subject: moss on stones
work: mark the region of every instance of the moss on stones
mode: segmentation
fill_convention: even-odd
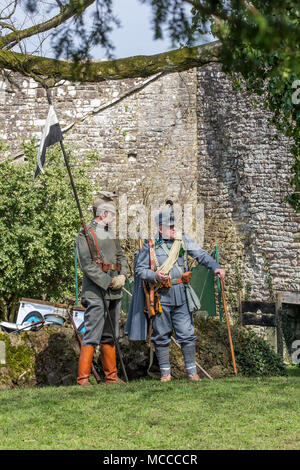
[[[23,383],[29,383],[29,378],[32,374],[34,369],[34,353],[28,344],[27,344],[14,335],[9,335],[5,333],[0,333],[0,341],[5,342],[5,361],[6,363],[0,366],[0,388],[6,388],[5,385],[9,385],[10,388],[17,384],[20,379],[24,377]]]

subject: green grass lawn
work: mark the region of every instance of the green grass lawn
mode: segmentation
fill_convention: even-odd
[[[177,380],[163,384],[154,379],[144,379],[122,386],[115,385],[111,386],[97,385],[87,388],[77,386],[36,388],[0,391],[1,416],[0,421],[0,449],[49,449],[146,450],[252,449],[300,449],[300,368],[292,368],[287,377],[255,378],[238,377],[214,380],[204,380],[199,383],[188,383],[184,380]]]

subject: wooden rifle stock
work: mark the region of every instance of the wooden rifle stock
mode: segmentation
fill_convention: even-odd
[[[147,284],[143,279],[142,283],[145,296],[145,308],[144,310],[148,317],[149,325],[148,323],[148,328],[147,343],[150,348],[152,332],[152,327],[153,319],[155,315],[155,308],[153,302],[151,302],[150,295],[150,291],[148,287],[147,288]],[[139,251],[141,251],[143,243],[141,237],[139,237]],[[158,297],[158,293],[154,295]]]

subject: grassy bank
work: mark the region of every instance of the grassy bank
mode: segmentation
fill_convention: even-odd
[[[71,387],[52,387],[0,391],[1,422],[0,437],[0,449],[131,449],[170,449],[300,449],[300,369],[293,369],[288,377],[254,378],[229,378],[212,381],[204,380],[200,383],[188,383],[184,380],[175,380],[170,383],[163,384],[153,379],[145,379],[122,386],[95,385],[89,388]]]

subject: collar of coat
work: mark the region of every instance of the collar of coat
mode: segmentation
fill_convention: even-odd
[[[155,239],[155,249],[156,249],[160,248],[165,241],[165,240],[158,236]],[[179,257],[183,256],[185,252],[185,250],[182,245],[179,252]],[[166,244],[167,247],[170,251],[170,247]]]
[[[95,228],[100,229],[102,229],[106,231],[112,231],[112,230],[111,226],[102,224],[103,223],[97,222],[93,219],[89,226],[90,228],[97,229]]]

